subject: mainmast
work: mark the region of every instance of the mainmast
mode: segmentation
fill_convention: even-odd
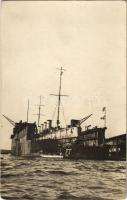
[[[52,94],[50,95],[57,96],[58,96],[58,103],[57,116],[57,127],[61,126],[60,125],[60,108],[61,100],[61,96],[69,96],[67,95],[61,95],[62,82],[62,78],[63,72],[66,70],[64,69],[61,67],[62,68],[58,68],[56,69],[60,70],[60,74],[59,83],[59,90],[58,95],[54,94]]]

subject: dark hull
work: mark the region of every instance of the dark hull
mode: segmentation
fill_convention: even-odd
[[[68,154],[65,152],[64,158],[75,159],[83,159],[98,160],[104,160],[108,159],[109,151],[108,147],[84,147],[84,148],[78,151],[73,151],[73,150],[69,153],[71,154]]]
[[[124,152],[123,154],[115,152],[116,153],[113,152],[111,153],[109,153],[109,155],[108,159],[111,160],[113,160],[116,161],[114,160],[119,161],[126,161],[126,154]]]
[[[19,156],[30,156],[32,157],[40,155],[40,153],[48,155],[63,155],[65,159],[66,158],[73,159],[83,159],[106,160],[125,160],[126,158],[126,134],[113,138],[112,138],[105,140],[105,126],[104,128],[100,128],[94,127],[93,129],[89,129],[85,131],[81,131],[78,126],[75,130],[78,135],[77,137],[66,137],[66,136],[62,138],[61,136],[59,138],[53,137],[51,137],[59,133],[60,136],[62,133],[66,134],[66,129],[61,128],[57,129],[53,128],[47,129],[40,133],[37,132],[37,128],[35,123],[29,123],[23,122],[25,123],[19,122],[21,123],[17,123],[13,130],[13,134],[11,135],[12,143],[11,151],[12,155]],[[69,133],[72,133],[74,128],[72,127],[68,129]],[[50,138],[45,138],[45,136],[47,136]]]

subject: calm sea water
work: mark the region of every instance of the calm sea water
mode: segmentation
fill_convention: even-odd
[[[2,198],[7,199],[17,199],[50,200],[88,200],[121,200],[125,199],[126,195],[126,190],[125,186],[126,178],[126,165],[124,161],[101,161],[79,160],[74,161],[65,160],[61,160],[49,158],[43,158],[27,159],[17,158],[7,155],[2,155],[1,165],[2,165],[1,173],[2,183],[1,188]]]

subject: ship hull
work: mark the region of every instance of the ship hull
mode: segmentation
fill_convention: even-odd
[[[75,151],[72,149],[68,150],[71,152],[69,154],[67,149],[64,155],[64,158],[73,159],[83,159],[98,160],[104,160],[108,159],[109,152],[109,148],[107,147],[83,147],[85,148],[78,150],[80,151]]]
[[[21,156],[36,157],[41,155],[39,154],[46,155],[54,155],[58,156],[62,154],[63,158],[71,159],[80,159],[103,160],[125,160],[126,158],[126,139],[125,135],[121,136],[118,137],[120,138],[116,138],[105,140],[105,128],[99,128],[95,127],[95,128],[80,132],[78,136],[74,137],[65,137],[67,134],[66,129],[58,129],[53,131],[55,132],[51,132],[52,129],[48,129],[44,132],[40,133],[37,133],[37,128],[35,123],[18,123],[15,127],[13,131],[13,135],[11,136],[12,142],[12,146],[11,151],[12,155],[17,156]],[[73,131],[72,126],[69,130]],[[120,144],[121,140],[123,142]],[[54,138],[52,138],[53,136],[54,134]],[[60,136],[64,136],[63,138]],[[51,139],[50,137],[51,134]]]

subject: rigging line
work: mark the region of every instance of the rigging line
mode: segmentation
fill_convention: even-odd
[[[64,108],[61,100],[61,104],[63,116],[65,123],[66,127],[67,126],[66,117],[65,118]]]

